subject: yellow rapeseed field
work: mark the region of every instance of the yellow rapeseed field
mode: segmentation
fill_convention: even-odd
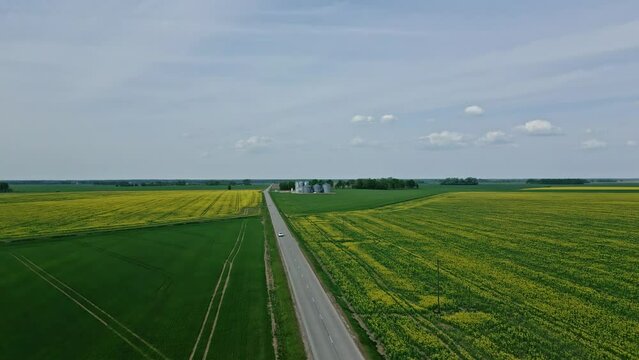
[[[124,191],[59,193],[23,193],[5,194],[0,197],[0,240],[64,234],[76,232],[149,225],[225,217],[255,214],[261,201],[261,193],[256,190],[177,190],[175,191]]]
[[[316,214],[290,217],[294,229],[325,269],[340,293],[379,341],[390,359],[456,358],[479,358],[494,359],[517,358],[579,359],[590,358],[639,358],[639,193],[482,192],[444,194],[370,210]],[[437,260],[440,264],[438,292]]]

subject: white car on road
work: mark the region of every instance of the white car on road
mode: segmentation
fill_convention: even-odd
[[[277,235],[279,237],[284,237],[284,234],[282,232],[278,232]]]

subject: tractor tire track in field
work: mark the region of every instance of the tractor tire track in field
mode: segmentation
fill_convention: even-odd
[[[371,266],[361,259],[355,254],[339,243],[334,244],[346,255],[361,266],[375,284],[379,286],[382,291],[392,298],[399,307],[403,309],[404,315],[425,326],[440,340],[442,345],[452,354],[456,355],[462,359],[468,359],[472,357],[464,347],[440,329],[437,325],[418,313],[412,304],[403,297],[393,292],[383,279]],[[309,223],[313,225],[322,235],[326,239],[330,241],[331,237],[319,226],[314,221],[309,219]]]
[[[225,294],[230,278],[233,266],[234,261],[237,256],[239,252],[245,236],[246,228],[246,221],[244,221],[242,230],[241,231],[241,238],[238,246],[229,264],[229,265],[224,286],[219,300],[217,309],[213,324],[212,325],[207,344],[202,360],[206,359],[210,348],[211,341],[215,331],[220,312],[221,307],[224,299]]]
[[[226,280],[219,301],[216,316],[209,336],[205,353],[203,358],[205,358],[208,352],[211,340],[217,321],[222,301],[228,282],[233,261],[238,252],[244,237],[244,234],[246,225],[246,221],[244,221],[241,226],[237,237],[233,247],[226,258],[222,269],[218,278],[203,320],[202,324],[191,353],[188,360],[193,360],[198,349],[199,344],[207,324],[214,303],[223,277],[226,273]],[[228,267],[230,269],[226,272]]]
[[[559,329],[581,339],[586,344],[591,344],[595,342],[595,338],[578,328],[555,316],[546,313],[532,302],[526,301],[522,302],[508,292],[500,291],[492,286],[489,280],[478,278],[470,281],[447,269],[442,267],[441,271],[459,284],[463,284],[479,292],[485,292],[491,295],[494,302],[520,309],[522,311],[529,310],[528,315],[532,318],[536,319],[540,324],[546,324],[550,327]],[[435,266],[432,261],[415,252],[408,250],[393,242],[386,242],[387,245],[408,253],[412,258],[421,260],[424,265],[434,270]],[[627,356],[628,352],[621,347],[612,344],[606,345],[598,344],[599,348],[609,356],[613,357],[618,356]],[[401,229],[405,229],[391,221],[386,221],[385,226]],[[444,229],[447,227],[443,226],[439,233],[452,233]],[[379,219],[368,219],[379,225]],[[553,277],[553,281],[559,282],[559,279]],[[454,245],[458,248],[464,248],[460,245]],[[494,238],[501,238],[495,234]]]
[[[170,359],[158,349],[97,305],[71,287],[54,276],[27,258],[26,256],[10,253],[10,255],[32,272],[38,276],[79,306],[102,324],[108,329],[123,340],[146,359],[151,359],[158,358],[167,360]],[[99,313],[104,315],[100,317]],[[134,344],[137,340],[138,344]]]

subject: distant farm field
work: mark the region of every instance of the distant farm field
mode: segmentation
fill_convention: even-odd
[[[82,231],[91,231],[127,227],[144,226],[178,222],[202,220],[251,214],[256,214],[261,200],[261,193],[256,190],[185,190],[183,191],[151,191],[129,192],[116,191],[104,192],[29,193],[13,193],[0,195],[0,240],[67,234]]]
[[[331,280],[336,295],[346,300],[379,342],[388,357],[394,359],[421,358],[550,358],[554,359],[587,358],[639,358],[639,193],[503,192],[466,192],[442,194],[368,210],[326,212],[312,215],[290,206],[289,220],[306,247]]]
[[[274,359],[271,325],[267,309],[267,292],[265,280],[263,227],[258,216],[244,219],[223,220],[205,223],[116,231],[71,237],[55,240],[14,243],[0,246],[0,310],[0,333],[3,339],[0,343],[0,359],[165,359],[170,358],[193,359]]]
[[[431,184],[427,185],[421,184],[419,189],[395,190],[372,190],[350,189],[337,189],[334,194],[292,194],[288,192],[273,192],[272,196],[280,209],[287,214],[310,214],[333,211],[362,210],[439,194],[448,192],[483,191],[509,191],[518,190],[526,186],[522,184],[493,184],[469,186],[447,186]]]
[[[11,184],[11,188],[14,192],[25,193],[60,192],[74,192],[97,191],[155,191],[178,190],[226,190],[228,185],[206,185],[202,184],[194,185],[169,185],[147,186],[123,186],[92,184],[48,184]],[[240,184],[231,186],[233,190],[260,190],[265,188],[265,184],[243,185]]]
[[[548,187],[536,187],[524,189],[531,191],[639,191],[639,186],[550,186]]]

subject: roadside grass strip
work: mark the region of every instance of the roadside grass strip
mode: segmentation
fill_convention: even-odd
[[[39,266],[23,255],[16,255],[10,252],[10,255],[32,272],[49,284],[68,298],[93,317],[130,346],[146,359],[170,359],[154,346],[123,324],[97,305],[69,286]]]
[[[206,359],[210,349],[211,342],[217,323],[220,311],[232,271],[234,261],[240,250],[245,235],[246,227],[246,219],[242,224],[234,245],[227,257],[225,261],[221,272],[218,278],[199,332],[189,358],[191,360],[195,358],[203,334],[209,321],[210,314],[216,299],[218,300],[215,316],[212,323],[207,340],[206,346],[201,359]],[[224,284],[219,298],[216,298],[221,284],[222,278],[225,278]]]

